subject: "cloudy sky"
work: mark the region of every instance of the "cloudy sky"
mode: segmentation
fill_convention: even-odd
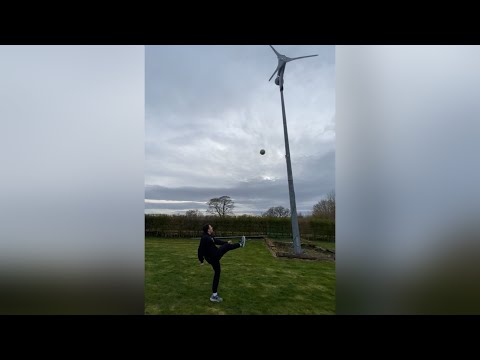
[[[235,202],[234,214],[259,214],[274,206],[290,207],[289,200],[282,115],[279,88],[269,79],[277,65],[277,59],[270,46],[147,46],[145,56],[145,91],[146,114],[145,133],[145,213],[181,214],[190,209],[207,210],[206,202],[213,197],[230,196]],[[291,62],[286,65],[284,92],[297,211],[308,215],[314,205],[335,187],[335,46],[300,46],[274,45],[278,52],[293,57],[315,54],[320,56]],[[261,149],[267,150],[265,155],[258,154]]]

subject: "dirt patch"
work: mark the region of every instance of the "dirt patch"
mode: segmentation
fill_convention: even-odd
[[[265,242],[268,248],[274,257],[278,257],[295,258],[307,260],[320,260],[335,261],[335,251],[327,249],[311,244],[301,244],[302,250],[302,254],[295,254],[293,250],[293,244],[286,242],[274,241],[269,239],[265,239]]]

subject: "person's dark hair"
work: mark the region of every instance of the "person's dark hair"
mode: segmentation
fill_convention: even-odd
[[[203,227],[203,231],[204,233],[208,233],[208,230],[211,225],[209,224],[205,224]]]

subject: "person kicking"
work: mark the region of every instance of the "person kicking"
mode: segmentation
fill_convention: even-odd
[[[216,302],[221,302],[223,299],[218,294],[218,288],[221,270],[220,259],[229,251],[237,249],[246,245],[246,239],[244,235],[239,242],[234,244],[230,241],[226,242],[215,238],[213,235],[213,227],[209,224],[203,225],[203,232],[198,249],[198,258],[200,265],[204,265],[204,259],[212,266],[214,273],[212,288],[212,294],[209,301]],[[216,245],[221,245],[219,249]]]

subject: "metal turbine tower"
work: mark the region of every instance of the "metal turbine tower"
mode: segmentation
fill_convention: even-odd
[[[276,69],[269,80],[269,82],[278,71],[278,73],[275,82],[280,88],[281,99],[283,120],[286,156],[290,200],[291,214],[292,228],[294,252],[299,255],[302,251],[301,249],[300,236],[296,207],[293,179],[290,156],[287,127],[285,110],[284,97],[283,98],[284,73],[287,62],[299,59],[317,56],[319,55],[312,55],[290,58],[277,52],[271,44],[270,46],[277,56],[278,60],[278,64]]]

